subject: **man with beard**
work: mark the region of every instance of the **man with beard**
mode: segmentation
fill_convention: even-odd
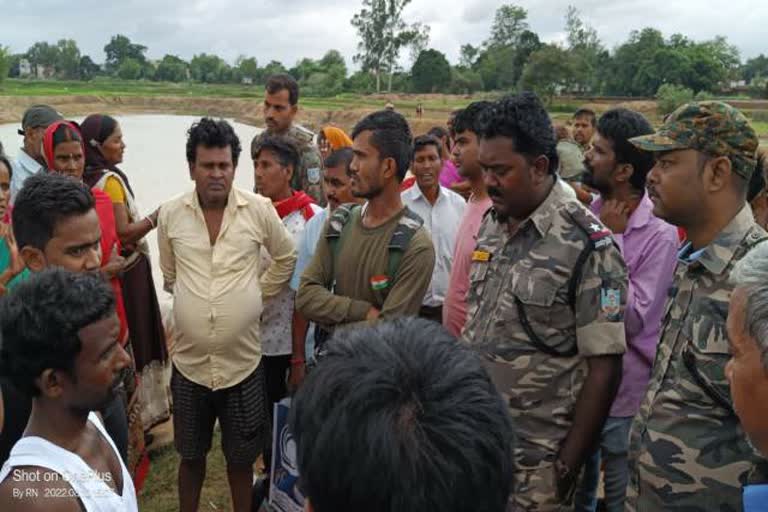
[[[0,373],[10,379],[15,386],[33,397],[32,413],[23,436],[14,447],[0,474],[0,509],[19,511],[137,511],[135,491],[130,476],[114,444],[94,411],[111,402],[121,381],[121,373],[130,365],[130,357],[119,341],[120,325],[111,288],[97,273],[76,274],[60,269],[50,269],[37,274],[17,287],[0,307],[0,323],[3,337],[0,352]]]
[[[369,115],[357,124],[352,134],[354,155],[350,168],[352,195],[368,200],[364,206],[340,206],[333,212],[317,246],[314,257],[302,276],[296,302],[297,309],[308,319],[331,329],[340,325],[392,317],[418,314],[431,279],[435,258],[434,248],[421,219],[402,204],[399,188],[411,160],[411,130],[401,114],[390,111],[379,111]]]
[[[725,371],[730,355],[726,318],[734,287],[729,278],[733,268],[751,248],[768,235],[756,224],[746,199],[749,180],[755,170],[758,139],[744,114],[720,101],[690,103],[673,112],[655,134],[630,139],[637,147],[655,154],[656,163],[647,178],[648,194],[653,203],[655,215],[686,230],[689,241],[681,249],[648,390],[630,431],[630,485],[627,491],[627,511],[675,511],[742,510],[742,487],[753,478],[766,478],[764,462],[748,443],[734,408]]]
[[[452,122],[455,140],[452,152],[452,156],[457,166],[459,174],[470,184],[471,194],[458,228],[448,289],[445,296],[443,315],[443,324],[454,336],[459,336],[466,320],[467,308],[466,297],[469,286],[469,274],[473,252],[475,248],[477,234],[484,215],[492,205],[484,183],[482,169],[478,161],[478,130],[480,114],[492,104],[486,101],[479,101],[471,104],[455,115]]]
[[[648,384],[658,342],[664,305],[673,276],[679,242],[676,228],[652,215],[653,204],[645,192],[646,176],[655,163],[651,154],[637,149],[628,140],[633,137],[653,133],[651,125],[640,113],[621,108],[605,112],[599,120],[592,144],[585,156],[584,183],[601,194],[593,203],[591,209],[612,233],[627,266],[629,282],[625,316],[627,351],[624,356],[622,382],[603,430],[598,450],[585,466],[584,480],[577,495],[576,508],[578,512],[595,512],[601,457],[604,468],[605,503],[607,512],[623,512],[628,476],[627,457],[631,422],[638,409]]]
[[[318,147],[313,141],[315,133],[293,122],[298,112],[299,88],[297,83],[291,76],[283,74],[270,76],[265,86],[264,113],[266,129],[252,140],[251,155],[255,152],[264,137],[269,136],[283,136],[291,139],[300,152],[300,165],[292,177],[291,188],[297,191],[302,191],[312,197],[317,204],[325,207],[325,197],[322,190],[323,181],[322,160]],[[257,186],[254,191],[261,193]]]
[[[501,99],[481,115],[479,161],[493,206],[481,225],[470,271],[469,316],[461,340],[484,357],[494,382],[508,404],[517,440],[513,463],[513,495],[510,510],[551,512],[571,509],[577,476],[596,444],[621,379],[622,356],[626,349],[623,315],[627,294],[626,268],[610,233],[596,217],[565,191],[569,187],[556,176],[558,164],[555,138],[551,121],[539,99],[532,92]]]

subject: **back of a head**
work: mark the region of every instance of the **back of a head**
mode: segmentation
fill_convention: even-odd
[[[449,135],[448,131],[444,127],[435,126],[430,129],[426,134],[441,140],[448,137]]]
[[[511,487],[513,434],[507,408],[476,355],[462,346],[438,324],[421,319],[407,318],[378,324],[372,327],[338,332],[328,345],[328,354],[308,377],[294,399],[290,423],[296,442],[302,486],[315,512],[465,512],[501,512],[505,510]]]
[[[371,135],[370,141],[372,145],[379,153],[380,159],[392,158],[396,162],[398,179],[402,181],[406,175],[411,159],[412,132],[405,118],[400,114],[393,111],[384,110],[369,114],[356,125],[352,133],[353,140],[363,132],[370,131]]]
[[[12,218],[13,228],[19,250],[29,245],[42,251],[53,236],[56,224],[69,217],[84,215],[95,207],[94,197],[84,184],[55,173],[40,173],[27,178],[21,190],[16,196]]]
[[[539,99],[534,93],[524,92],[518,95],[507,96],[494,103],[483,111],[480,117],[478,134],[480,138],[491,139],[498,137],[503,137],[512,139],[516,152],[533,159],[543,154],[549,159],[549,174],[555,174],[558,168],[559,162],[556,147],[555,133],[548,113]]]
[[[487,101],[480,101],[472,103],[462,110],[458,111],[453,121],[452,129],[457,134],[468,131],[478,134],[480,124],[479,122],[481,115],[484,111],[492,105],[492,103]]]
[[[597,125],[597,131],[602,137],[607,139],[611,142],[617,163],[629,164],[633,165],[633,173],[630,179],[630,183],[637,191],[645,191],[646,179],[655,162],[653,154],[639,149],[628,140],[632,138],[654,133],[654,129],[646,118],[638,112],[623,108],[617,108],[606,111],[600,118]]]
[[[222,148],[231,147],[233,165],[237,166],[240,154],[242,150],[240,141],[232,126],[226,121],[222,119],[216,120],[204,116],[199,122],[194,123],[188,131],[188,137],[186,147],[186,156],[189,164],[193,164],[196,160],[198,146],[209,148]]]
[[[81,348],[79,333],[81,329],[114,313],[115,304],[111,286],[97,273],[73,273],[54,267],[34,274],[15,288],[0,304],[0,328],[2,332],[2,345],[0,349],[0,373],[8,378],[17,388],[30,396],[40,394],[34,380],[47,368],[73,371],[74,363]]]
[[[333,168],[342,167],[347,170],[354,156],[353,150],[349,147],[344,147],[334,151],[328,155],[324,162],[324,168]]]
[[[283,90],[287,90],[289,94],[289,103],[294,106],[298,104],[299,96],[299,86],[294,78],[287,74],[277,74],[269,77],[266,83],[265,88],[266,92],[270,94],[275,94]]]

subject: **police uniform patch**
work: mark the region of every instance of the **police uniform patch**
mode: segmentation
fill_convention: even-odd
[[[618,319],[621,312],[621,293],[619,289],[611,288],[601,288],[601,311],[607,316],[609,320]]]
[[[319,168],[307,168],[307,178],[310,184],[319,184],[321,177],[321,173]]]

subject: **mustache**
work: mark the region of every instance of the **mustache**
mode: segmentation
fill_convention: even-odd
[[[497,187],[489,186],[491,187],[487,187],[487,192],[489,196],[502,197],[502,193],[500,189]]]

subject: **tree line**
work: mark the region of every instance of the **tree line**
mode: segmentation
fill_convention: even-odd
[[[118,33],[104,47],[105,61],[100,66],[89,55],[83,55],[74,40],[63,39],[55,43],[37,42],[24,53],[12,55],[0,46],[0,79],[6,76],[90,80],[100,75],[128,80],[146,80],[172,82],[231,83],[263,84],[272,73],[288,73],[295,77],[309,96],[332,96],[344,92],[368,93],[381,91],[461,94],[489,91],[534,90],[547,99],[563,93],[574,94],[649,97],[668,90],[690,96],[728,90],[734,82],[755,97],[768,97],[768,57],[762,55],[742,62],[738,51],[724,36],[704,41],[695,41],[681,34],[665,37],[658,29],[646,28],[631,32],[627,40],[612,49],[607,48],[594,28],[585,22],[576,7],[570,6],[564,16],[565,42],[557,44],[543,42],[529,26],[527,10],[514,4],[504,4],[497,9],[487,39],[479,45],[461,45],[459,62],[451,64],[444,53],[429,47],[429,27],[419,22],[406,22],[403,11],[411,0],[363,0],[361,10],[350,20],[358,35],[358,50],[352,59],[361,69],[350,74],[343,56],[336,50],[330,50],[320,59],[303,58],[290,69],[274,59],[262,66],[254,56],[240,56],[231,64],[218,56],[201,52],[188,61],[170,53],[155,62],[146,57],[147,48]],[[408,49],[411,65],[403,68],[401,56]]]

